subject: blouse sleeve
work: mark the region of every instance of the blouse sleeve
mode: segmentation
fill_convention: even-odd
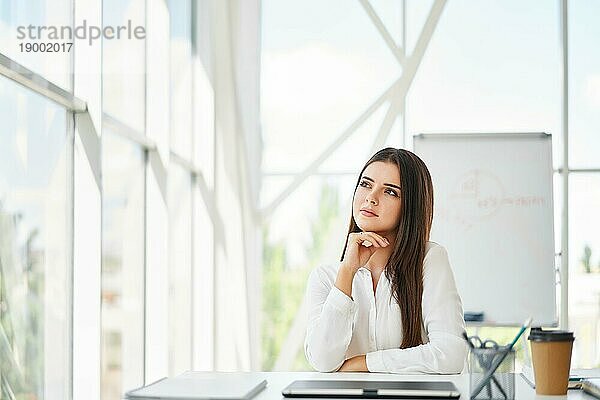
[[[311,366],[321,372],[332,372],[338,370],[345,360],[345,355],[351,339],[355,314],[358,310],[357,304],[333,284],[321,268],[316,268],[310,275],[307,288],[307,296],[309,317],[304,347],[306,357]]]
[[[424,262],[422,309],[424,326],[428,336],[429,342],[415,347],[403,349],[388,349],[371,352],[366,355],[367,368],[371,372],[406,373],[451,374],[459,373],[463,370],[467,353],[467,346],[462,336],[465,326],[461,299],[458,293],[446,250],[442,246],[436,245],[426,255]]]

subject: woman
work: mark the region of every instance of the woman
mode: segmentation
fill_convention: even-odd
[[[305,352],[308,362],[320,372],[345,371],[360,371],[402,373],[429,373],[452,374],[462,372],[467,352],[465,343],[461,336],[465,328],[461,299],[458,293],[446,250],[438,244],[428,241],[433,217],[433,189],[430,174],[423,161],[412,152],[401,149],[387,148],[377,152],[366,164],[361,173],[355,189],[349,229],[340,264],[316,268],[310,275],[307,290],[309,305],[309,319],[305,343]]]

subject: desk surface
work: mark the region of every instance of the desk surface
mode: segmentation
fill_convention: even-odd
[[[200,376],[209,376],[219,374],[230,375],[231,379],[235,379],[235,375],[253,375],[267,380],[267,387],[253,398],[259,400],[285,399],[281,394],[282,389],[295,380],[306,379],[318,379],[331,380],[335,379],[344,380],[384,380],[425,381],[440,380],[453,381],[461,393],[461,400],[469,400],[469,374],[453,375],[404,375],[373,373],[329,373],[307,372],[194,372]],[[567,400],[596,400],[595,398],[579,390],[569,390],[567,396],[548,396],[536,395],[534,390],[517,373],[515,380],[516,399],[521,400]]]

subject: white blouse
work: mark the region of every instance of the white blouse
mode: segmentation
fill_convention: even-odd
[[[391,285],[382,271],[374,294],[371,272],[362,266],[355,274],[352,285],[352,299],[334,286],[339,266],[321,266],[312,271],[308,281],[307,292],[309,308],[309,318],[304,346],[307,359],[316,370],[323,372],[337,371],[345,360],[357,355],[366,354],[367,367],[370,372],[448,374],[460,373],[465,365],[467,346],[462,336],[465,326],[461,299],[458,292],[445,248],[434,242],[428,242],[424,259],[421,333],[424,344],[412,348],[400,349],[403,334],[400,308],[392,296]]]

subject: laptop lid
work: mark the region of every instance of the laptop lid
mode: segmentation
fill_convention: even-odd
[[[125,393],[125,399],[133,400],[138,399],[171,399],[182,400],[186,399],[203,400],[249,400],[266,387],[267,383],[265,379],[250,374],[236,373],[217,373],[213,374],[188,371],[178,376],[171,378],[164,378],[149,385]]]
[[[337,397],[360,398],[395,398],[400,397],[423,398],[456,398],[460,397],[460,393],[456,387],[452,382],[444,381],[357,381],[332,380],[298,380],[293,382],[282,391],[283,396],[296,398],[307,397]]]

